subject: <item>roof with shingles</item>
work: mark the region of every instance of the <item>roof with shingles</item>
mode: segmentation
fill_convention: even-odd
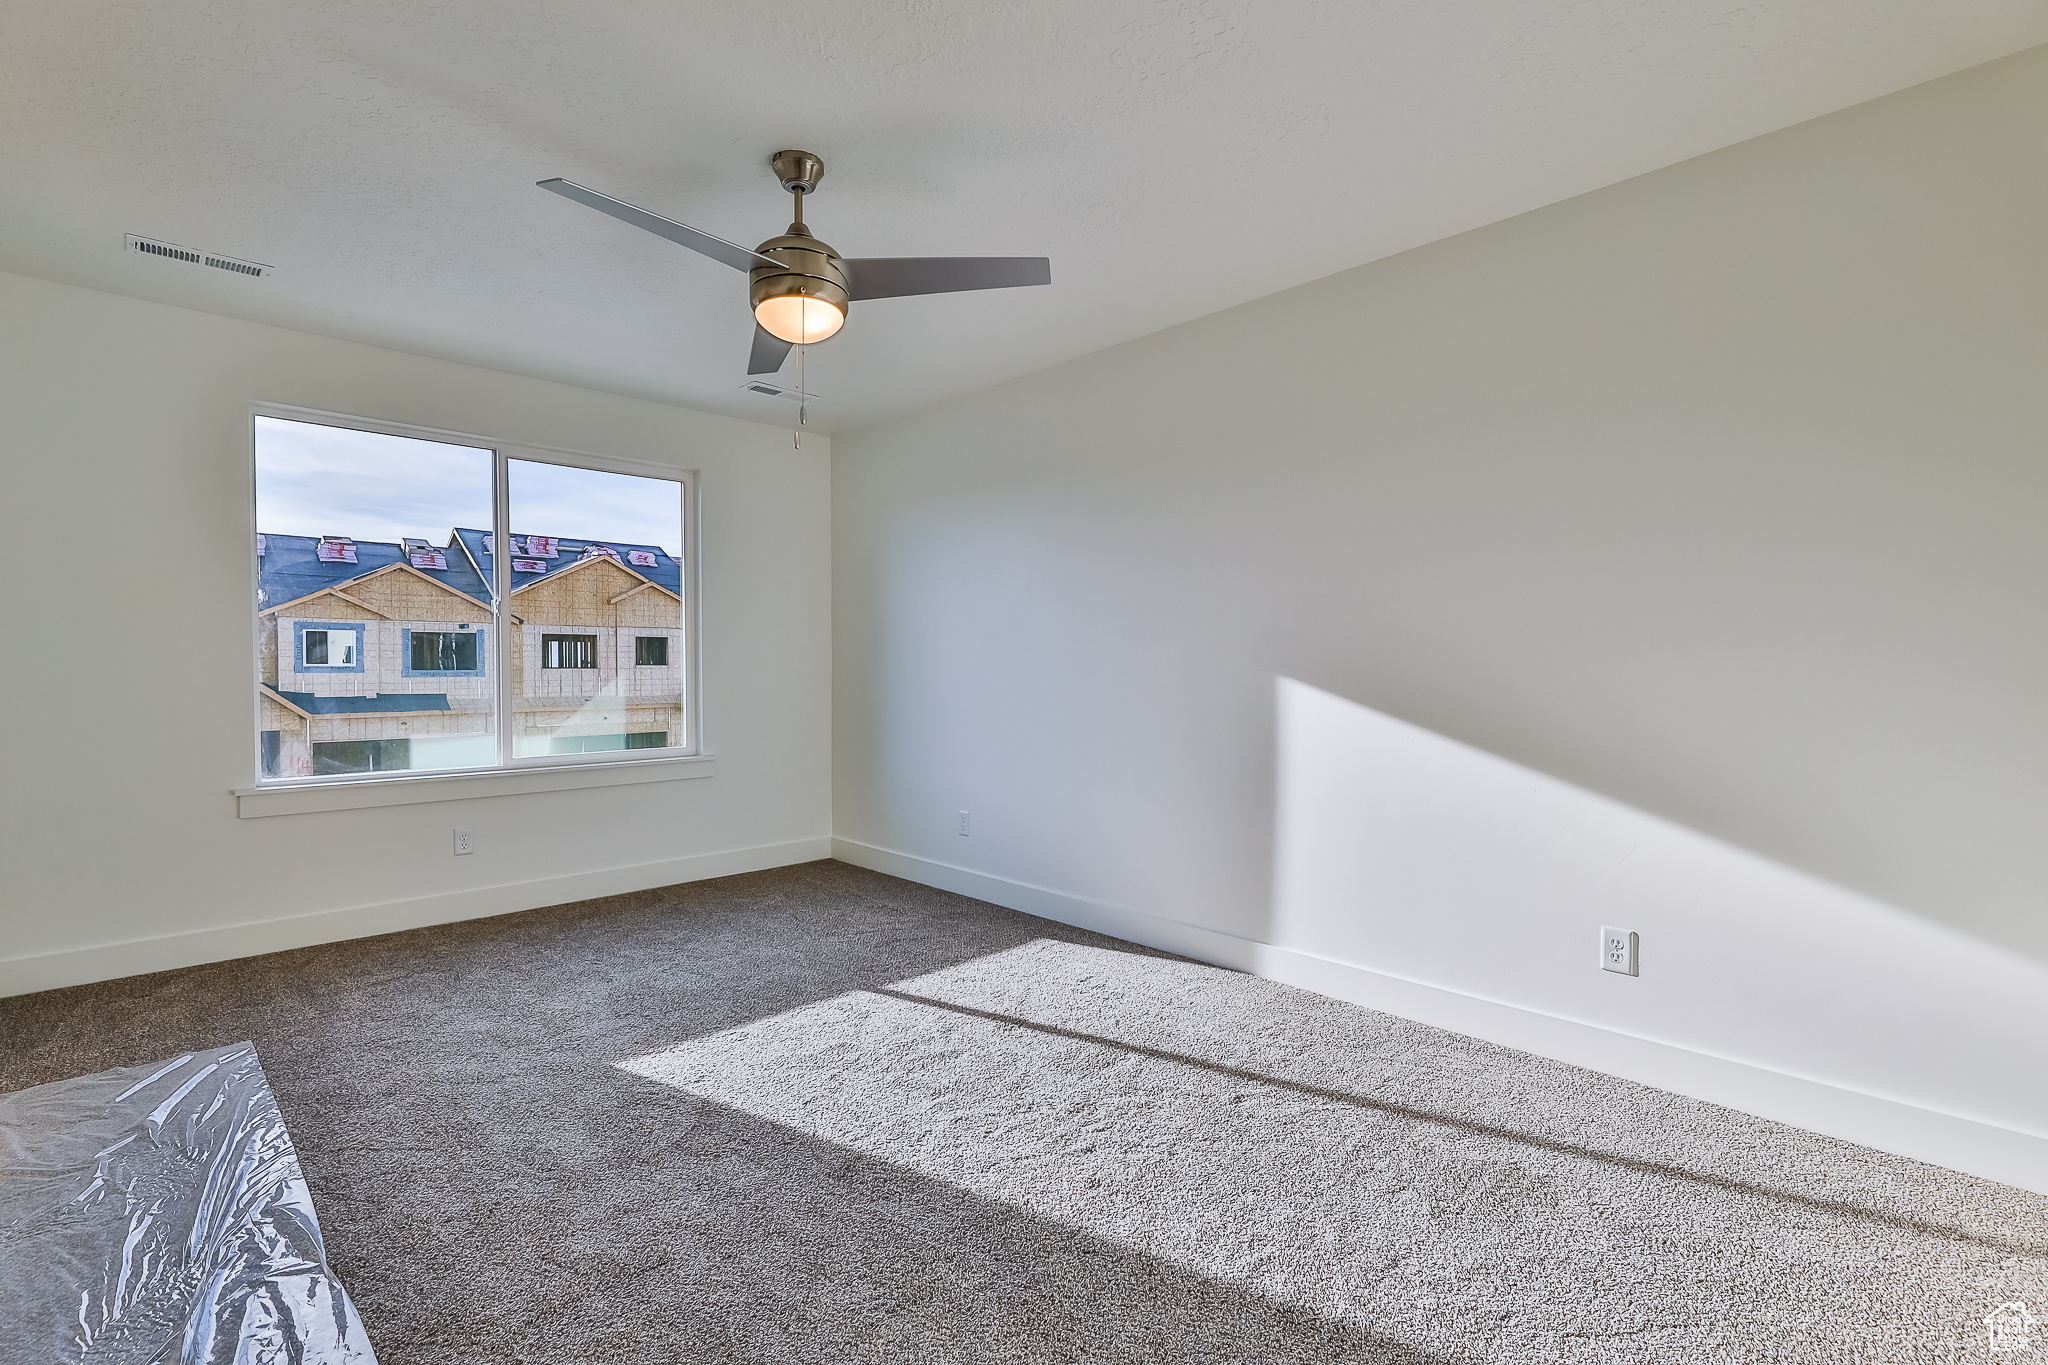
[[[265,610],[328,589],[338,588],[392,565],[411,563],[400,545],[392,542],[355,541],[356,563],[322,561],[317,556],[318,537],[265,534],[259,556],[258,609]],[[487,604],[491,590],[469,559],[452,545],[446,550],[447,569],[416,569],[422,575]]]
[[[318,537],[265,534],[259,561],[258,608],[264,610],[329,589],[336,589],[388,566],[411,563],[400,544],[355,540],[356,563],[322,561],[317,556]],[[621,567],[681,596],[681,565],[659,545],[557,538],[554,558],[514,554],[514,560],[538,559],[548,567],[541,572],[514,567],[510,587],[515,591],[581,563],[597,545],[616,551]],[[488,551],[491,533],[471,528],[455,528],[446,544],[447,569],[416,569],[433,580],[487,604],[492,600],[493,557]],[[631,551],[653,556],[653,564],[631,564],[626,558]],[[530,538],[525,534],[514,534],[515,546],[524,547]]]
[[[446,693],[386,693],[363,696],[321,696],[312,693],[281,691],[277,694],[309,715],[338,715],[400,713],[451,710]]]
[[[528,556],[517,551],[529,543],[529,534],[515,532],[512,537],[515,550],[513,560],[540,559],[548,568],[538,573],[515,567],[511,576],[511,590],[515,591],[579,563],[595,545],[616,551],[622,566],[679,596],[681,592],[681,568],[676,559],[658,545],[582,539],[557,538],[555,558]],[[487,549],[493,538],[487,532],[470,528],[456,528],[454,537],[468,553],[473,565],[487,579],[492,572],[493,560]],[[629,552],[642,552],[653,557],[652,565],[630,564],[626,558]]]

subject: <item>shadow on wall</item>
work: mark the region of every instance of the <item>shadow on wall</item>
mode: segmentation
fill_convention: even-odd
[[[1290,678],[1279,678],[1272,944],[1446,989],[2037,1134],[2048,1133],[2048,1092],[2015,1081],[2033,1071],[2048,1030],[2048,967]],[[1608,924],[1640,935],[1639,977],[1601,970],[1599,931]]]

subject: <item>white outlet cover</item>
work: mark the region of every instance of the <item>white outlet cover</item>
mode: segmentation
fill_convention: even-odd
[[[957,813],[957,834],[963,837],[970,837],[970,811],[960,809]]]
[[[1634,932],[1610,926],[1603,926],[1601,930],[1601,966],[1603,970],[1631,976],[1638,976],[1638,935]]]
[[[466,828],[458,828],[453,831],[453,852],[457,857],[473,853],[473,830]]]

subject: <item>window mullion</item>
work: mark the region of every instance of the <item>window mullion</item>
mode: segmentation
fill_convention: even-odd
[[[491,555],[494,628],[487,649],[493,654],[498,706],[498,762],[500,767],[510,767],[515,755],[514,725],[513,650],[517,646],[509,601],[511,544],[509,498],[509,459],[503,449],[493,449],[493,538]]]

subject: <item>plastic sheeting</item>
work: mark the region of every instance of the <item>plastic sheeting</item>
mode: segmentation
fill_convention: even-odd
[[[330,1269],[299,1160],[251,1044],[243,1043],[144,1067],[122,1068],[0,1096],[0,1354],[9,1365],[169,1365],[374,1365],[374,1357],[354,1307]]]

